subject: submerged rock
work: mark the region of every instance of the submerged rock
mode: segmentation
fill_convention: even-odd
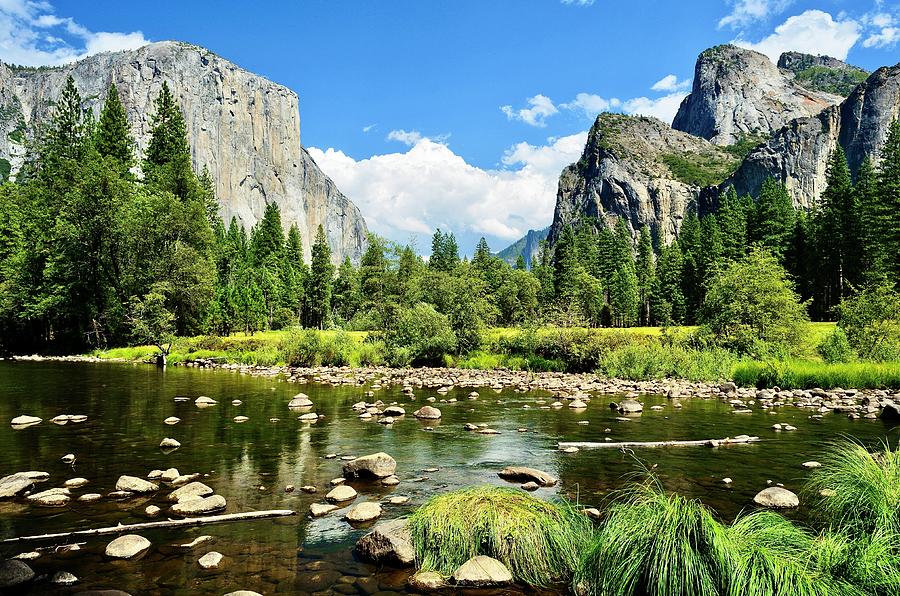
[[[204,569],[218,569],[224,557],[222,554],[215,551],[212,551],[202,556],[198,561],[198,564]]]
[[[373,502],[364,502],[353,507],[346,515],[348,521],[355,523],[362,523],[372,521],[378,518],[382,515],[382,508],[380,504]]]
[[[753,499],[756,504],[764,507],[773,508],[791,508],[798,507],[800,503],[798,496],[794,493],[782,487],[774,486],[760,491]]]
[[[147,551],[151,545],[150,541],[140,535],[132,534],[128,534],[115,539],[106,546],[105,553],[107,557],[119,559],[130,559]]]
[[[117,481],[115,487],[117,491],[120,491],[134,493],[148,493],[157,491],[159,487],[155,484],[143,479],[126,475],[121,475]]]
[[[0,563],[0,589],[4,589],[15,588],[32,580],[35,575],[32,569],[24,562],[17,560],[7,560]]]
[[[443,578],[439,573],[427,571],[420,571],[409,578],[407,584],[412,590],[427,591],[435,591],[444,588],[446,584]]]
[[[161,449],[172,450],[180,448],[181,443],[175,439],[166,437],[162,440],[159,446]]]
[[[503,563],[493,558],[482,555],[478,555],[463,563],[452,575],[452,580],[457,586],[476,587],[502,586],[512,582],[512,575]]]
[[[421,419],[441,419],[441,411],[434,407],[426,405],[419,409],[414,412],[414,417]]]
[[[331,504],[326,504],[314,503],[310,505],[309,512],[312,517],[316,518],[321,517],[339,508],[338,506]]]
[[[73,585],[78,582],[78,578],[70,572],[62,571],[54,574],[51,579],[51,583],[56,585],[69,586]]]
[[[407,521],[403,519],[398,519],[376,525],[373,530],[358,540],[355,546],[356,553],[364,560],[376,563],[404,567],[412,566],[415,559],[415,552],[411,542]]]
[[[504,479],[513,482],[527,482],[532,481],[541,486],[547,487],[553,486],[557,483],[557,479],[548,473],[532,468],[521,466],[508,466],[502,470],[497,475]]]
[[[38,417],[27,415],[21,415],[10,420],[13,427],[23,427],[38,424],[43,420]]]
[[[71,499],[70,492],[67,488],[53,488],[28,496],[27,500],[35,505],[45,507],[62,507],[69,503]]]
[[[347,478],[361,477],[378,478],[385,478],[393,475],[396,470],[396,460],[385,452],[379,452],[374,454],[358,457],[344,464],[342,469],[343,475]]]
[[[226,500],[221,495],[212,495],[207,497],[183,500],[172,506],[171,511],[177,515],[188,516],[197,516],[225,509],[226,505]]]
[[[36,482],[45,481],[50,475],[42,472],[20,472],[0,478],[0,499],[15,497],[32,488]]]
[[[638,413],[643,411],[643,405],[639,402],[633,399],[625,399],[618,403],[618,408],[617,408],[620,413]]]

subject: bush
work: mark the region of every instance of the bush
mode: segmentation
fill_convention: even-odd
[[[280,343],[279,348],[283,361],[289,366],[308,367],[320,366],[322,362],[323,345],[321,333],[317,330],[305,329],[293,329],[287,333]]]
[[[883,281],[868,286],[853,297],[845,299],[838,307],[840,317],[838,325],[845,331],[848,341],[860,358],[878,361],[896,360],[900,358],[900,296],[891,282]]]
[[[490,556],[503,562],[516,580],[534,586],[544,587],[569,580],[577,565],[580,555],[590,542],[593,528],[588,518],[565,503],[548,503],[517,489],[494,487],[476,487],[459,490],[432,498],[412,515],[409,524],[417,562],[420,569],[451,575],[461,564],[476,555]]]
[[[824,361],[828,363],[845,363],[851,361],[854,357],[854,351],[849,342],[846,334],[842,328],[837,327],[830,333],[829,333],[817,347],[817,351]]]
[[[743,260],[733,263],[712,278],[702,308],[702,319],[705,325],[720,341],[722,346],[742,353],[761,357],[783,353],[795,353],[801,348],[806,331],[807,315],[783,268],[769,252],[761,248],[755,248]]]
[[[444,355],[456,352],[457,343],[456,336],[451,328],[447,317],[439,313],[430,304],[420,303],[411,308],[399,308],[389,316],[390,320],[383,334],[383,340],[388,353],[388,362],[393,366],[426,365],[440,366],[443,362]]]

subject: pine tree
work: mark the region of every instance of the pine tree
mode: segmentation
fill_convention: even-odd
[[[891,124],[885,144],[882,149],[877,174],[877,185],[875,195],[873,230],[874,242],[874,259],[876,268],[900,286],[900,121],[894,120]]]
[[[208,168],[205,164],[197,182],[197,189],[199,197],[204,206],[207,218],[214,227],[222,221],[219,215],[219,206],[216,194],[215,186],[215,182],[210,173]]]
[[[516,260],[515,267],[516,270],[521,270],[523,271],[527,269],[527,268],[523,254],[519,254]]]
[[[312,249],[310,272],[306,285],[307,313],[307,326],[323,329],[328,325],[331,309],[332,287],[334,272],[334,267],[331,261],[331,250],[326,238],[323,227],[319,225]]]
[[[829,310],[835,306],[845,294],[845,283],[848,264],[858,262],[856,255],[857,245],[855,216],[855,198],[848,165],[842,148],[838,145],[831,155],[826,171],[826,187],[822,194],[817,212],[822,221],[816,226],[821,234],[816,243],[820,248],[819,260],[824,284],[824,310]]]
[[[441,271],[445,271],[449,269],[445,254],[445,245],[444,236],[439,227],[432,236],[431,253],[429,260],[429,267],[435,270]]]
[[[190,150],[184,117],[166,82],[163,82],[160,92],[155,102],[156,111],[151,122],[151,133],[143,167],[145,178],[157,188],[169,191],[183,200],[192,200],[197,192],[197,180],[192,168]]]
[[[483,274],[487,273],[490,267],[493,257],[488,244],[485,238],[481,237],[476,247],[473,257],[472,263],[476,270]]]
[[[251,232],[251,252],[254,264],[259,266],[271,259],[280,259],[285,245],[285,241],[279,206],[274,201],[266,204],[263,217]]]
[[[44,165],[52,167],[62,161],[76,162],[83,156],[89,136],[89,126],[86,120],[81,97],[77,89],[73,78],[69,75],[61,94],[57,101],[46,136],[42,139],[41,148],[41,160]]]
[[[553,256],[553,275],[555,282],[555,296],[558,300],[567,301],[573,299],[577,293],[578,286],[577,277],[580,266],[575,241],[575,236],[571,226],[566,225],[556,243]]]
[[[685,320],[685,298],[682,292],[682,281],[683,259],[679,241],[677,240],[661,250],[657,265],[657,283],[651,311],[653,320],[658,324],[682,324]]]
[[[348,321],[354,316],[361,305],[361,297],[357,272],[349,258],[345,258],[338,270],[337,276],[334,281],[333,292],[333,310],[337,320]]]
[[[101,113],[94,139],[94,144],[99,154],[110,161],[122,177],[130,177],[130,170],[134,165],[134,142],[130,134],[126,112],[120,100],[115,84],[111,84],[108,91]]]
[[[877,174],[870,158],[867,156],[860,165],[854,187],[855,198],[859,211],[859,218],[860,268],[861,277],[865,278],[877,270],[877,243],[878,229],[875,223],[878,218],[877,179]]]
[[[651,295],[655,279],[655,269],[653,245],[648,227],[643,225],[640,234],[636,263],[636,270],[639,304],[639,319],[642,326],[650,326],[650,315]]]
[[[734,187],[729,187],[722,199],[718,212],[716,213],[722,238],[722,255],[724,260],[731,262],[742,259],[746,254],[749,245],[747,236],[748,220],[748,214],[752,210],[753,202],[749,195],[739,199]]]
[[[703,294],[703,279],[702,275],[703,257],[703,251],[700,222],[696,212],[692,211],[684,218],[678,237],[678,245],[681,259],[680,270],[680,294],[684,300],[684,322],[688,324],[694,324],[702,302]]]
[[[751,218],[752,225],[748,231],[748,237],[752,244],[757,244],[767,248],[782,264],[789,248],[795,225],[795,212],[791,198],[785,186],[773,178],[768,178],[763,183],[757,203]]]
[[[599,279],[604,286],[608,286],[612,279],[612,276],[618,265],[616,242],[615,236],[610,228],[604,225],[599,231],[597,241],[598,246],[597,251],[597,258],[598,262],[597,269]]]

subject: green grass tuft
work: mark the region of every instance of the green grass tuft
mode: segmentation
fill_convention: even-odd
[[[487,555],[503,562],[516,580],[534,586],[544,587],[569,580],[576,567],[581,554],[590,542],[593,527],[588,518],[564,502],[554,503],[543,501],[518,489],[485,486],[468,488],[433,497],[410,517],[410,529],[419,568],[449,576],[466,560],[477,555]]]
[[[855,362],[830,364],[817,361],[799,360],[765,362],[755,361],[740,362],[735,365],[732,375],[735,382],[743,386],[795,388],[819,388],[850,387],[861,389],[893,389],[900,388],[900,361],[878,363],[868,362]]]

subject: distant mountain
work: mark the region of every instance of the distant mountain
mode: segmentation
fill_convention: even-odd
[[[806,54],[797,52],[785,52],[780,57],[778,63],[779,69],[794,73],[795,81],[810,90],[834,94],[846,97],[862,82],[867,78],[870,73],[863,69],[828,56]]]
[[[0,63],[0,176],[14,174],[22,164],[27,142],[48,118],[68,76],[73,77],[83,99],[83,107],[98,114],[110,84],[115,83],[126,111],[139,158],[147,148],[154,101],[164,80],[170,86],[184,113],[194,165],[198,172],[206,165],[215,180],[221,214],[227,223],[233,216],[249,230],[263,215],[267,202],[279,204],[283,225],[298,224],[307,258],[318,226],[322,224],[337,263],[346,256],[358,261],[365,247],[367,226],[357,207],[339,191],[300,144],[299,99],[294,91],[247,71],[203,48],[186,43],[169,41],[150,44],[135,50],[96,54],[69,65],[57,67],[25,68]]]
[[[549,227],[539,230],[529,230],[526,235],[498,253],[496,255],[511,265],[515,265],[520,255],[524,257],[526,266],[530,268],[533,260],[537,258],[540,246],[540,242],[546,239],[550,231]]]

